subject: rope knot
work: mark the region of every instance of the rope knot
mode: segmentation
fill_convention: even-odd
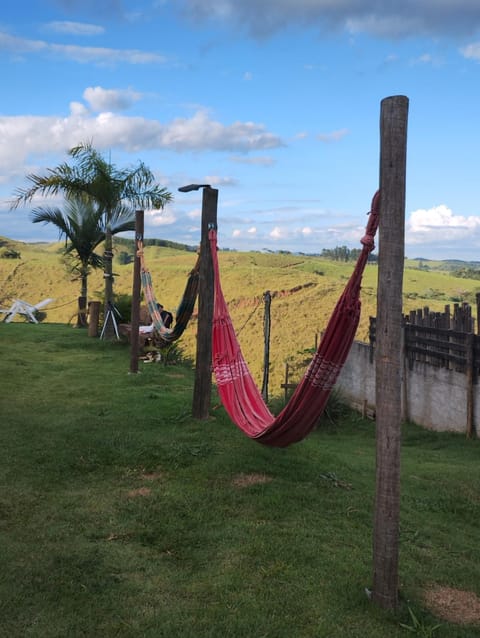
[[[365,232],[365,234],[360,241],[367,249],[370,252],[375,248],[374,239],[378,226],[379,220],[380,192],[381,191],[377,191],[372,199],[371,208],[370,212],[368,214],[369,218]]]
[[[360,241],[362,245],[363,245],[370,251],[368,252],[372,251],[375,247],[374,240],[374,236],[370,235],[371,234],[367,234],[362,237]]]

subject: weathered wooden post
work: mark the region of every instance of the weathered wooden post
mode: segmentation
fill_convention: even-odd
[[[212,332],[214,297],[214,274],[209,239],[209,230],[217,225],[218,190],[206,185],[192,185],[198,188],[203,187],[201,234],[199,276],[198,309],[198,318],[195,375],[192,408],[192,417],[199,419],[208,419],[211,400],[212,376]]]
[[[402,353],[402,293],[404,261],[405,196],[406,178],[406,151],[408,108],[408,99],[404,96],[392,96],[381,101],[380,136],[380,188],[379,267],[377,301],[376,344],[376,486],[373,545],[373,580],[372,599],[383,608],[393,610],[398,607],[398,574],[400,499],[401,394]]]
[[[143,248],[144,228],[144,210],[137,210],[135,218],[135,247],[134,245],[135,254],[133,270],[132,295],[131,323],[130,346],[131,344],[130,373],[138,373],[139,341],[140,307],[141,285],[141,263],[140,258],[137,253],[139,241]]]
[[[466,434],[467,438],[473,438],[475,434],[474,411],[474,393],[473,388],[474,366],[474,332],[470,332],[465,335],[466,361]]]
[[[98,337],[98,332],[100,309],[101,304],[100,301],[91,301],[89,305],[89,315],[88,332],[88,336],[93,337]]]
[[[270,312],[271,304],[271,294],[269,290],[264,293],[264,303],[265,307],[264,312],[264,356],[263,371],[262,392],[262,396],[265,402],[268,402],[269,369],[270,363],[270,336],[271,316]]]
[[[477,329],[477,334],[479,334],[480,336],[480,293],[476,293],[476,309]]]

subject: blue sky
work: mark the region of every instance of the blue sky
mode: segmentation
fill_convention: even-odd
[[[3,87],[0,105],[0,235],[27,241],[57,240],[55,228],[31,224],[28,209],[8,210],[14,191],[27,185],[26,174],[40,173],[68,159],[66,150],[87,140],[121,169],[143,160],[175,198],[164,211],[147,211],[145,235],[196,245],[199,241],[201,193],[179,194],[178,187],[192,182],[208,183],[219,189],[219,245],[224,248],[315,252],[341,245],[358,248],[371,198],[379,180],[379,124],[381,99],[395,94],[409,97],[406,220],[406,253],[408,257],[480,259],[480,2],[473,0],[405,0],[401,2],[366,0],[193,0],[34,0],[4,3],[0,20],[0,69]]]

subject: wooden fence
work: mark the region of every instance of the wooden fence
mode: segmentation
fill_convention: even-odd
[[[454,304],[452,311],[449,305],[445,305],[444,312],[431,311],[428,307],[412,311],[403,317],[404,327],[404,346],[409,368],[412,369],[416,362],[457,371],[467,375],[469,383],[477,384],[480,371],[480,335],[475,334],[475,320],[472,315],[472,308],[468,303]],[[297,387],[297,380],[303,373],[311,359],[306,359],[295,364],[286,362],[284,381],[281,385],[287,400],[289,392]],[[370,361],[373,364],[376,335],[376,317],[370,317],[369,331]],[[480,295],[477,295],[477,316],[480,316]],[[315,348],[319,338],[315,335]],[[476,326],[480,329],[479,321]]]
[[[474,334],[475,324],[470,304],[454,304],[453,314],[447,305],[443,313],[430,311],[428,307],[411,312],[404,316],[404,342],[405,352],[410,368],[417,362],[450,369],[471,375],[476,383],[480,366],[480,335]],[[373,361],[376,332],[376,317],[370,317],[369,337],[371,362]]]

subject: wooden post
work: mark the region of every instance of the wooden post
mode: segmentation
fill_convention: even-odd
[[[476,302],[477,322],[477,334],[479,334],[480,336],[480,293],[476,293]]]
[[[88,336],[94,337],[98,337],[98,330],[100,310],[101,305],[100,301],[91,301],[89,305],[89,315],[88,332]]]
[[[208,186],[203,188],[199,278],[198,309],[198,320],[195,377],[192,408],[193,417],[199,419],[208,419],[211,401],[212,373],[212,333],[214,294],[214,275],[208,234],[210,229],[217,226],[218,190]]]
[[[474,336],[473,332],[470,332],[465,335],[466,359],[466,434],[467,438],[473,438],[475,433],[474,414],[474,410],[473,397],[474,399],[473,384],[474,348]]]
[[[287,403],[288,397],[289,376],[290,374],[289,364],[290,363],[286,362],[285,367],[285,373],[284,392],[284,396],[285,404]]]
[[[265,306],[264,313],[264,356],[263,371],[262,394],[263,399],[267,404],[268,400],[269,369],[270,363],[270,330],[271,316],[270,312],[271,302],[271,294],[269,290],[264,293],[264,302]]]
[[[380,126],[380,186],[379,265],[377,300],[376,345],[376,489],[373,542],[373,582],[372,599],[384,609],[395,610],[398,605],[398,574],[400,498],[401,385],[402,355],[402,293],[404,262],[405,194],[406,174],[406,152],[408,100],[405,96],[394,96],[382,100]]]
[[[131,322],[131,327],[130,342],[131,346],[130,369],[130,373],[138,373],[139,341],[140,307],[141,285],[141,264],[139,256],[137,255],[138,245],[138,241],[143,243],[144,231],[144,210],[137,210],[135,221],[135,254],[133,270],[132,295]]]

